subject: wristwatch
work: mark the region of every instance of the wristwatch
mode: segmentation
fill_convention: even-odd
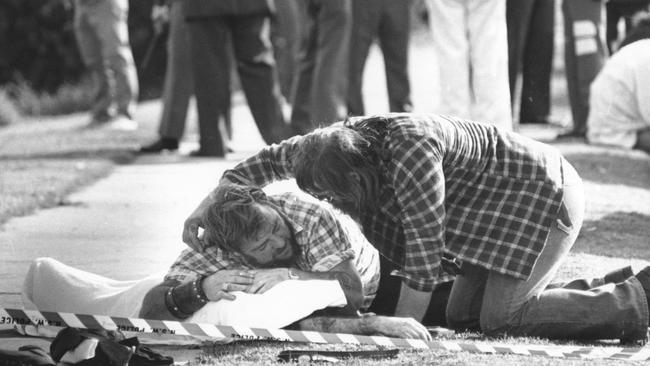
[[[288,279],[291,280],[298,280],[299,278],[299,276],[294,272],[292,268],[288,268]]]

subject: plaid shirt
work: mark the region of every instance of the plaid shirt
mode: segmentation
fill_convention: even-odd
[[[289,223],[290,229],[301,251],[294,264],[295,268],[305,271],[316,272],[327,272],[345,260],[352,259],[361,278],[364,295],[364,307],[369,306],[377,291],[379,279],[379,258],[377,252],[362,234],[360,228],[349,216],[336,213],[331,207],[308,196],[303,197],[291,192],[279,195],[269,196],[269,200],[281,209],[282,213]],[[223,269],[251,268],[238,253],[226,252],[215,246],[210,246],[199,252],[192,249],[185,249],[171,267],[164,280],[178,280],[183,282],[200,275],[208,275]]]
[[[551,147],[520,135],[500,130],[493,126],[436,115],[390,114],[384,146],[386,155],[381,166],[382,182],[378,209],[360,213],[365,235],[377,249],[400,269],[396,272],[410,288],[430,292],[437,284],[451,279],[440,270],[441,257],[445,252],[463,261],[521,279],[527,279],[543,247],[562,202],[562,158],[558,151]],[[263,185],[275,180],[292,178],[291,157],[302,138],[298,136],[268,147],[225,173],[224,178],[236,182]]]

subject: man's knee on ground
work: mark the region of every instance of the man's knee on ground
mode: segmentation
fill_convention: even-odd
[[[453,308],[447,307],[446,313],[446,317],[447,327],[454,330],[459,331],[480,331],[481,328],[478,317],[472,316],[469,314],[455,310],[458,308]]]
[[[521,310],[513,314],[508,314],[504,309],[500,308],[498,309],[482,309],[480,317],[480,329],[484,335],[493,337],[502,336],[512,330],[512,325],[517,323],[515,319],[520,316]]]

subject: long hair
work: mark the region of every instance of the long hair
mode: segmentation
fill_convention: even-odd
[[[234,252],[241,252],[240,246],[242,242],[257,238],[266,218],[260,211],[254,208],[255,203],[270,205],[267,195],[259,188],[232,184],[217,187],[214,193],[215,201],[205,211],[203,215],[204,231],[204,239],[209,246],[217,246],[227,251]]]
[[[297,184],[302,189],[317,196],[322,192],[326,191],[334,194],[333,204],[339,208],[349,213],[358,214],[362,210],[376,206],[380,183],[379,166],[387,122],[383,117],[373,117],[356,122],[346,120],[343,125],[336,125],[316,130],[309,134],[304,136],[298,146],[296,158],[293,162],[294,171]],[[356,173],[359,179],[355,179],[352,173]]]

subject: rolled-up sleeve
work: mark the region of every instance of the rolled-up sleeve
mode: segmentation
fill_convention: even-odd
[[[292,157],[296,150],[299,142],[303,136],[296,136],[291,138],[264,148],[259,152],[236,165],[235,167],[224,172],[223,179],[233,183],[258,186],[262,187],[278,180],[293,178],[294,174],[292,164]]]
[[[325,272],[329,271],[344,261],[355,258],[355,253],[351,246],[350,240],[346,232],[339,221],[334,216],[332,211],[325,209],[319,209],[318,216],[320,217],[310,229],[309,246],[309,251],[307,255],[312,266],[311,270],[315,272]]]

